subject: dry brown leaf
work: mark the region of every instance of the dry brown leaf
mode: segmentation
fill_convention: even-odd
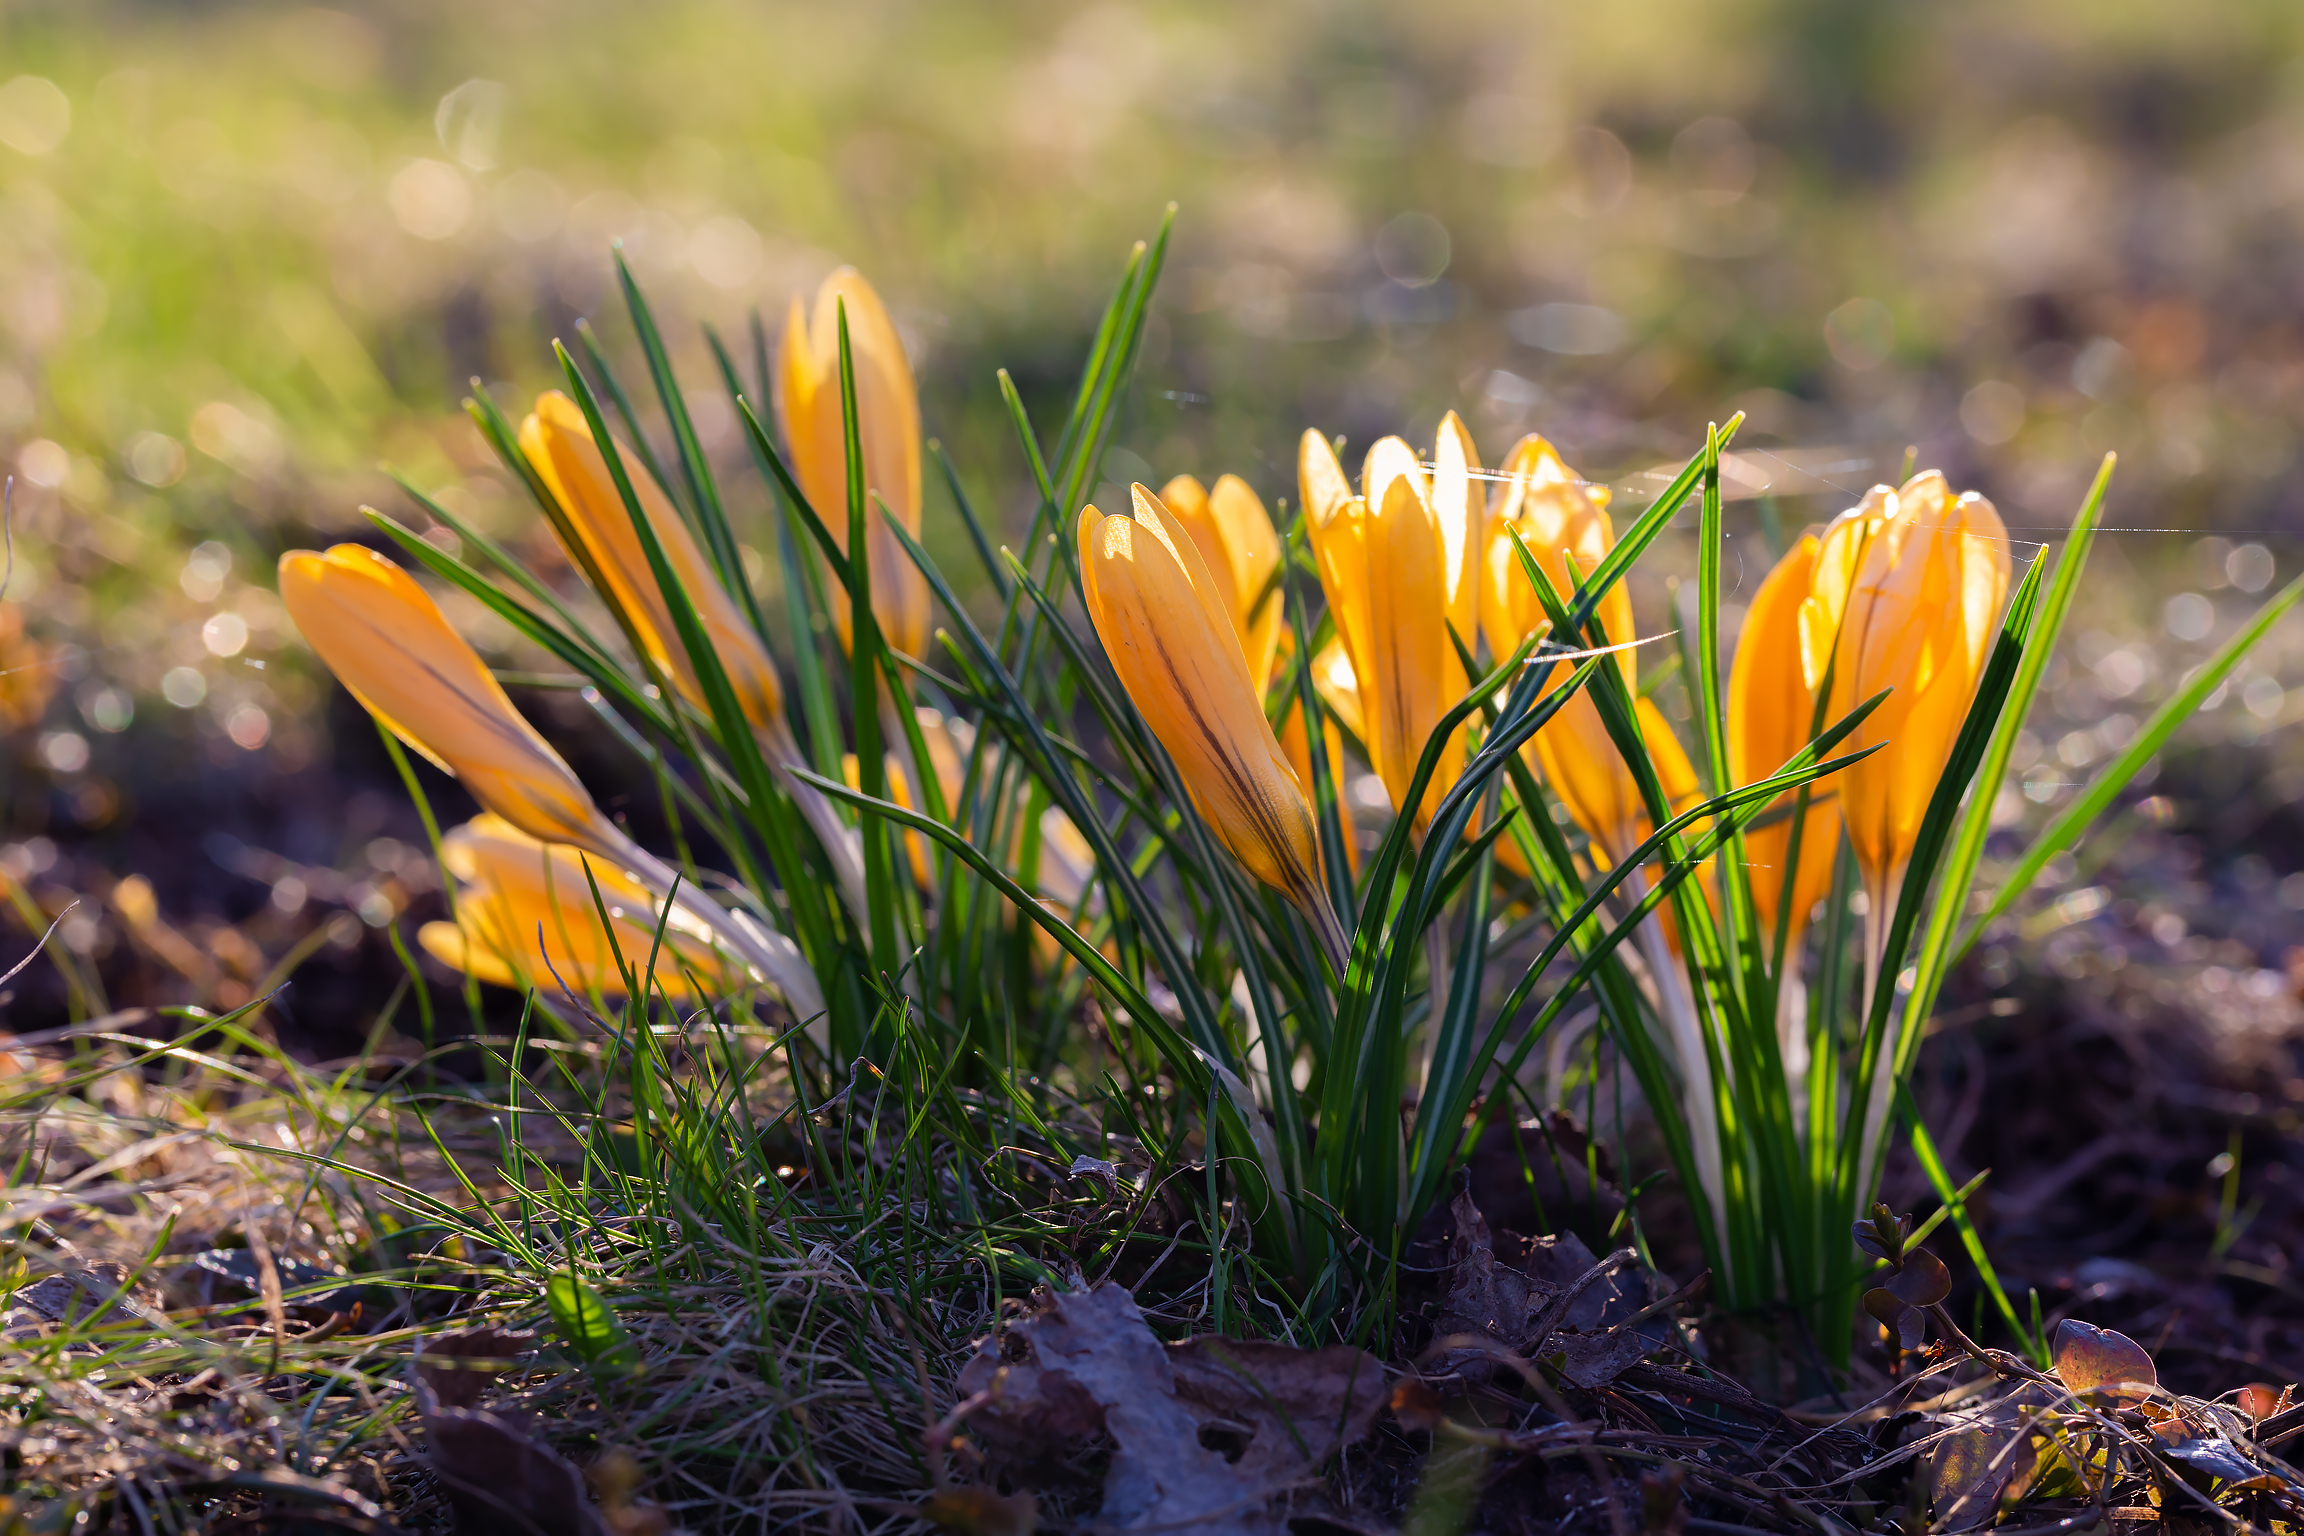
[[[2020,1497],[2037,1468],[2037,1455],[2027,1425],[2028,1414],[2002,1406],[1977,1417],[1970,1427],[1954,1432],[1936,1446],[1932,1461],[1932,1496],[1937,1524],[1948,1532],[1965,1532],[1989,1525],[2004,1501]]]
[[[477,1409],[444,1408],[422,1414],[428,1440],[428,1461],[457,1511],[459,1532],[479,1536],[611,1536],[574,1465],[533,1438],[520,1416]]]
[[[983,1487],[961,1487],[940,1492],[918,1507],[919,1516],[925,1521],[963,1536],[1033,1536],[1038,1522],[1038,1506],[1032,1494],[1022,1491],[1006,1497]]]
[[[476,1407],[484,1390],[514,1358],[534,1348],[534,1332],[485,1327],[445,1333],[421,1342],[416,1362],[417,1377],[431,1390],[437,1407],[459,1409]]]
[[[1111,1527],[1191,1525],[1195,1530],[1279,1533],[1285,1526],[1273,1498],[1314,1478],[1329,1455],[1364,1434],[1388,1395],[1382,1366],[1371,1354],[1344,1346],[1309,1352],[1278,1345],[1209,1338],[1167,1348],[1151,1333],[1128,1290],[1108,1283],[1091,1292],[1059,1294],[1040,1315],[1014,1323],[984,1344],[957,1384],[964,1399],[984,1395],[972,1426],[991,1458],[1012,1468],[1029,1465],[1102,1432],[1115,1442],[1098,1523]]]

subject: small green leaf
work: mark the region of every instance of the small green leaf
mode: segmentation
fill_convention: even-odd
[[[598,1292],[571,1273],[557,1273],[547,1283],[546,1298],[557,1331],[567,1350],[598,1377],[624,1377],[638,1374],[641,1367],[638,1350],[605,1300]]]

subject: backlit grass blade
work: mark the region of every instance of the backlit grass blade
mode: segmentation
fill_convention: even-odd
[[[794,531],[805,501],[745,392],[733,360],[709,329],[706,334],[743,425],[748,450],[778,512],[775,531],[796,693],[800,702],[801,738],[820,773],[837,777],[841,739],[821,651],[828,626],[815,565],[809,561]],[[765,341],[755,318],[755,340],[765,370]],[[768,637],[764,622],[761,631],[764,644]]]
[[[2025,649],[1975,782],[1976,786],[1958,833],[1947,854],[1921,946],[1914,960],[1914,982],[1905,1006],[1904,1037],[1916,1042],[1950,966],[1974,935],[1955,948],[1951,939],[1966,908],[2011,754],[2076,593],[2098,525],[2116,460],[2108,453],[2079,511],[2044,596],[2035,602],[2031,594],[2039,588],[2041,561],[2033,562],[2011,603],[2012,629]],[[2012,1309],[2006,1309],[2009,1322],[2021,1329]]]
[[[581,408],[630,519],[718,729],[721,747],[731,757],[747,795],[749,820],[760,833],[774,868],[781,874],[801,949],[822,982],[828,998],[834,995],[834,940],[825,889],[805,874],[787,804],[773,787],[769,770],[717,654],[666,555],[601,418],[597,400],[565,348],[556,348],[573,395]]]
[[[626,672],[606,661],[594,650],[524,606],[456,556],[445,552],[402,523],[372,508],[361,509],[368,520],[439,577],[464,590],[530,640],[548,650],[667,736],[676,730],[670,711],[660,699],[646,697]]]
[[[2181,726],[2225,680],[2269,630],[2304,598],[2304,578],[2297,579],[2274,596],[2239,633],[2235,635],[2145,722],[2135,739],[2092,777],[2086,789],[2041,831],[2003,883],[1993,901],[1964,934],[1955,953],[1963,952],[2023,892],[2051,858],[2071,845]]]
[[[1178,997],[1188,1028],[1206,1044],[1221,1048],[1222,1037],[1206,999],[1194,981],[1194,970],[1159,916],[1159,908],[1149,897],[1134,866],[1119,850],[1104,822],[1073,776],[1060,767],[1060,755],[1045,726],[1025,698],[1021,686],[974,623],[927,552],[899,521],[891,521],[891,529],[952,619],[977,668],[992,683],[1007,708],[1003,718],[1011,728],[1022,728],[1013,739],[1032,756],[1035,773],[1093,848],[1108,885],[1135,914],[1141,914],[1141,932]]]
[[[844,575],[850,613],[851,683],[851,723],[861,792],[870,799],[887,798],[878,677],[884,646],[872,600],[868,496],[861,438],[861,425],[845,300],[836,311],[839,374],[846,468],[847,561]],[[861,826],[873,961],[883,974],[894,975],[903,967],[898,948],[895,878],[885,824],[867,815]]]
[[[713,559],[723,585],[738,599],[758,630],[759,615],[718,488],[651,311],[630,270],[621,248],[613,252],[617,277],[666,419],[693,510],[692,519]]]

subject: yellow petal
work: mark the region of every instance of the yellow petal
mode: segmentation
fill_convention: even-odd
[[[1846,750],[1887,742],[1890,748],[1842,772],[1841,796],[1850,840],[1871,889],[1883,893],[1899,877],[1980,679],[2010,575],[2006,531],[1991,503],[1972,493],[1953,500],[1940,472],[1916,476],[1880,502],[1886,513],[1858,560],[1833,654],[1830,716],[1835,718],[1885,687],[1890,694],[1846,742]]]
[[[1515,530],[1564,602],[1569,601],[1584,576],[1599,565],[1613,545],[1613,528],[1600,499],[1593,496],[1544,439],[1531,434],[1514,446],[1501,469],[1506,484],[1491,513],[1485,553],[1485,584],[1480,599],[1480,615],[1494,655],[1507,655],[1531,635],[1548,627],[1540,599],[1520,566],[1510,533]],[[1636,638],[1628,589],[1619,581],[1600,602],[1596,615],[1611,644]],[[1635,651],[1619,651],[1617,659],[1629,687],[1636,677]]]
[[[1316,522],[1328,520],[1353,496],[1350,485],[1331,443],[1317,432],[1307,428],[1299,443],[1299,486],[1301,502],[1307,517]]]
[[[1174,477],[1160,492],[1159,499],[1187,534],[1221,589],[1233,626],[1241,642],[1251,678],[1260,692],[1267,687],[1280,642],[1284,611],[1280,590],[1270,580],[1281,563],[1281,540],[1259,498],[1241,478],[1229,474],[1220,478],[1212,494],[1190,475]]]
[[[342,544],[325,553],[290,551],[279,563],[280,592],[286,608],[309,644],[363,706],[410,746],[459,779],[481,805],[536,838],[571,843],[607,854],[626,846],[565,762],[518,713],[483,661],[450,626],[428,595],[396,564],[363,546]]]
[[[1435,520],[1442,538],[1442,560],[1447,583],[1448,620],[1467,651],[1477,647],[1482,574],[1482,544],[1488,530],[1488,499],[1476,444],[1457,414],[1451,410],[1443,419],[1435,443],[1430,497]]]
[[[1107,517],[1091,506],[1083,510],[1077,531],[1086,606],[1115,671],[1135,706],[1169,754],[1207,822],[1249,873],[1288,896],[1319,925],[1332,956],[1341,956],[1341,930],[1327,907],[1310,809],[1263,713],[1236,636],[1192,540],[1171,529],[1167,511],[1148,489],[1132,487],[1132,516]]]
[[[1444,629],[1445,581],[1431,510],[1418,482],[1403,473],[1385,478],[1386,496],[1380,514],[1369,520],[1366,561],[1370,665],[1364,672],[1355,662],[1366,730],[1363,738],[1396,809],[1402,809],[1423,750],[1445,711],[1461,697],[1461,670]],[[1419,822],[1428,819],[1463,768],[1462,726],[1451,734],[1423,802],[1414,808]]]
[[[1373,510],[1385,506],[1393,481],[1405,480],[1411,485],[1417,500],[1430,506],[1430,489],[1426,474],[1414,450],[1402,438],[1388,435],[1372,444],[1363,462],[1360,492],[1362,500]]]
[[[1731,670],[1725,716],[1730,775],[1739,786],[1771,775],[1811,740],[1817,698],[1803,670],[1800,615],[1810,592],[1821,542],[1805,535],[1762,582],[1746,615]],[[1814,785],[1801,829],[1797,871],[1790,871],[1793,809],[1798,795],[1784,795],[1769,810],[1777,818],[1744,834],[1748,872],[1758,918],[1771,934],[1781,908],[1787,874],[1792,876],[1787,945],[1796,944],[1810,912],[1828,888],[1841,834],[1837,776]]]
[[[915,536],[921,527],[921,433],[916,383],[897,332],[875,290],[852,268],[843,268],[826,279],[817,292],[812,323],[795,296],[779,351],[777,411],[794,472],[809,501],[844,552],[848,535],[847,466],[839,371],[839,316],[845,307],[855,379],[859,431],[867,496],[876,495]],[[923,655],[928,635],[929,595],[926,581],[868,499],[866,508],[872,607],[887,644],[911,656]],[[850,616],[836,592],[833,608],[844,645],[852,644]]]
[[[592,565],[609,586],[602,595],[624,614],[651,658],[692,704],[705,709],[707,700],[629,514],[578,404],[559,391],[542,394],[520,429],[521,448],[553,494]],[[748,720],[758,729],[784,732],[780,678],[773,660],[669,499],[632,450],[618,442],[619,457],[656,538],[713,645]],[[582,569],[586,563],[571,549],[570,560]]]
[[[690,971],[717,988],[735,985],[739,970],[718,953],[693,917],[674,909],[658,947],[658,911],[650,894],[620,869],[563,846],[545,846],[495,816],[485,815],[454,830],[443,840],[443,861],[460,882],[456,926],[434,925],[445,932],[420,932],[420,940],[435,957],[492,983],[557,991],[562,983],[582,994],[624,995],[625,979],[617,960],[639,973],[655,954],[654,980],[672,997],[688,996]]]

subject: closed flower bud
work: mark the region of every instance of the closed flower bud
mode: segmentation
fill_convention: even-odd
[[[1242,478],[1229,474],[1220,478],[1211,492],[1190,475],[1174,477],[1159,493],[1161,503],[1190,537],[1221,590],[1247,662],[1251,681],[1261,696],[1269,684],[1284,628],[1283,594],[1276,580],[1282,561],[1282,543],[1261,500]]]
[[[1405,441],[1383,438],[1370,449],[1363,467],[1362,494],[1353,496],[1330,444],[1315,431],[1300,440],[1299,477],[1309,532],[1329,608],[1354,677],[1360,713],[1359,734],[1396,810],[1402,809],[1423,751],[1443,715],[1461,699],[1469,684],[1449,629],[1460,620],[1457,637],[1469,647],[1476,633],[1478,605],[1474,541],[1464,531],[1472,498],[1467,441],[1452,420],[1442,430],[1442,460],[1451,467],[1437,488]],[[1421,804],[1412,809],[1421,824],[1462,772],[1465,752],[1463,727],[1451,732]],[[1437,509],[1448,506],[1457,537],[1451,539]]]
[[[454,922],[425,923],[418,936],[424,948],[444,963],[493,984],[555,992],[561,984],[582,995],[623,996],[627,991],[625,971],[644,976],[654,953],[653,981],[670,998],[690,997],[692,974],[710,989],[725,990],[738,982],[742,973],[715,949],[709,931],[688,914],[674,909],[657,944],[660,907],[651,894],[612,863],[585,858],[572,848],[542,844],[496,816],[485,814],[450,832],[443,841],[442,861],[459,886]]]
[[[1085,604],[1121,684],[1171,758],[1203,818],[1251,875],[1277,890],[1304,912],[1339,973],[1345,958],[1344,933],[1327,900],[1310,806],[1264,714],[1221,591],[1191,539],[1173,528],[1168,512],[1148,488],[1132,486],[1132,516],[1106,516],[1093,507],[1084,508],[1077,529]]]
[[[631,873],[648,889],[668,897],[724,939],[781,992],[797,1017],[808,1019],[824,1010],[820,987],[793,941],[744,915],[721,909],[607,821],[568,765],[517,711],[479,656],[452,628],[430,597],[395,563],[362,546],[343,544],[324,553],[290,551],[279,562],[280,595],[299,631],[349,691],[392,733],[461,782],[479,804],[525,835],[543,842],[572,845]]]
[[[1903,872],[1982,675],[2011,574],[2006,529],[1991,503],[1973,492],[1954,498],[1941,472],[1928,470],[1893,492],[1882,486],[1827,528],[1800,623],[1807,676],[1819,683],[1829,656],[1831,720],[1885,688],[1889,695],[1843,744],[1846,751],[1890,744],[1837,776],[1849,839],[1878,910]]]
[[[341,543],[325,554],[291,550],[279,563],[280,593],[289,614],[308,643],[352,694],[399,738],[462,783],[482,807],[536,839],[573,845],[620,860],[628,841],[608,823],[569,766],[517,711],[483,661],[449,624],[429,595],[394,562],[362,546]]]
[[[1614,545],[1605,492],[1587,489],[1544,439],[1531,435],[1516,445],[1505,461],[1506,484],[1490,522],[1485,558],[1487,587],[1481,606],[1492,652],[1505,656],[1549,625],[1537,595],[1521,566],[1512,536],[1515,531],[1564,601]],[[1535,735],[1530,745],[1546,780],[1610,865],[1622,861],[1654,830],[1639,788],[1588,693],[1578,693]],[[1653,703],[1639,699],[1634,714],[1667,802],[1675,811],[1695,802],[1700,790],[1686,751]],[[1596,609],[1610,645],[1635,639],[1629,595],[1619,582]],[[1636,652],[1625,648],[1613,657],[1628,691],[1636,682]],[[1562,685],[1570,674],[1566,664],[1555,664],[1546,691]]]
[[[1745,617],[1730,674],[1725,725],[1730,774],[1739,786],[1771,776],[1814,738],[1817,693],[1807,680],[1801,654],[1800,613],[1810,592],[1821,541],[1805,535],[1762,582]],[[1810,787],[1807,812],[1801,822],[1796,871],[1791,847],[1797,792],[1776,801],[1743,838],[1753,900],[1762,928],[1772,936],[1790,880],[1787,951],[1795,950],[1810,912],[1829,888],[1840,835],[1840,785],[1835,777]]]
[[[542,395],[520,429],[520,447],[558,501],[567,526],[555,528],[565,542],[571,530],[584,547],[567,551],[580,570],[589,561],[609,587],[601,596],[616,606],[655,664],[694,706],[707,707],[706,698],[630,515],[577,403],[553,390]],[[789,733],[782,712],[782,688],[774,661],[668,497],[632,451],[618,443],[619,456],[654,535],[721,662],[741,708],[754,727],[780,737]]]
[[[865,485],[871,607],[887,644],[910,656],[925,655],[931,613],[928,585],[869,498],[875,496],[915,536],[921,528],[921,428],[916,384],[900,339],[878,295],[860,273],[845,266],[827,278],[817,292],[812,319],[794,296],[778,359],[777,410],[795,476],[812,505],[844,552],[848,538],[847,455],[839,365],[839,314],[845,308],[854,376]],[[833,593],[834,616],[844,645],[852,645],[851,621],[845,597]]]

